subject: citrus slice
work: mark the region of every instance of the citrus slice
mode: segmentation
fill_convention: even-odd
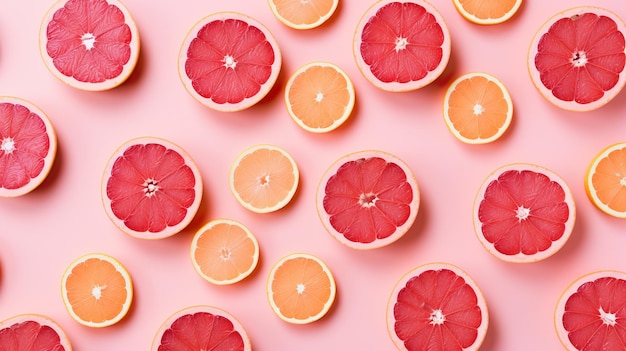
[[[412,351],[423,350],[478,350],[486,335],[488,327],[488,311],[486,302],[478,286],[465,271],[449,263],[429,263],[417,267],[406,273],[394,287],[387,308],[387,326],[389,334],[395,345],[400,350]]]
[[[269,5],[275,17],[284,24],[289,27],[300,30],[310,29],[318,27],[327,21],[334,13],[338,6],[340,0],[309,0],[305,1],[299,0],[268,0]]]
[[[343,70],[334,64],[323,62],[311,62],[301,67],[290,77],[285,88],[285,101],[288,113],[300,127],[310,132],[323,133],[334,130],[348,119],[353,109],[355,101],[355,91],[351,80]]]
[[[47,351],[51,350],[58,351],[71,351],[72,347],[66,334],[62,328],[58,323],[47,316],[36,314],[23,314],[8,318],[0,323],[0,350],[23,351]]]
[[[126,142],[115,151],[105,169],[102,184],[102,195],[105,211],[112,222],[122,231],[134,237],[144,239],[161,239],[178,233],[190,223],[199,209],[202,193],[202,180],[198,169],[190,155],[177,145],[167,140],[153,137],[140,137]]]
[[[73,319],[83,325],[91,327],[105,327],[113,325],[125,317],[130,308],[133,297],[133,288],[131,278],[125,267],[114,257],[99,253],[91,253],[78,258],[69,265],[63,274],[61,287],[63,301],[68,312]]]
[[[39,186],[49,174],[56,156],[57,144],[56,133],[46,114],[33,104],[21,99],[10,97],[0,97],[0,197],[14,197],[23,195],[30,192]]]
[[[348,154],[340,158],[332,164],[323,176],[318,186],[316,203],[319,216],[324,226],[333,237],[343,244],[356,249],[373,249],[388,245],[403,236],[413,224],[418,213],[420,194],[417,182],[412,171],[406,163],[390,153],[374,150],[366,150]]]
[[[246,109],[254,105],[264,98],[276,82],[281,67],[282,59],[278,44],[272,34],[263,24],[252,18],[242,14],[227,12],[220,12],[204,17],[194,25],[185,38],[181,48],[178,61],[179,73],[182,83],[191,96],[204,105],[217,111],[230,112]]]
[[[457,78],[448,88],[444,96],[443,109],[444,121],[454,136],[461,141],[470,144],[481,144],[493,142],[502,136],[508,128],[512,120],[513,110],[512,100],[504,84],[490,74],[478,72],[472,72]]]
[[[214,284],[221,285],[231,284],[240,281],[250,275],[256,267],[259,259],[259,246],[255,237],[246,226],[234,220],[222,218],[210,221],[197,231],[192,241],[191,248],[191,257],[194,268],[201,277]]]
[[[608,10],[597,7],[577,7],[559,13],[550,18],[536,33],[529,50],[528,65],[531,78],[538,91],[549,101],[559,108],[575,111],[587,111],[597,109],[612,100],[622,89],[625,83],[626,43],[625,38],[626,28],[622,19]]]
[[[485,25],[490,25],[502,23],[508,20],[516,14],[522,3],[522,0],[454,0],[453,2],[457,10],[464,18],[473,23]]]
[[[474,226],[478,239],[487,251],[504,261],[515,262],[532,262],[542,260],[556,253],[567,241],[573,229],[575,220],[575,205],[573,196],[566,182],[559,176],[547,168],[536,165],[523,163],[515,163],[500,167],[487,177],[478,191],[474,205]]]
[[[293,253],[282,258],[275,263],[270,272],[267,283],[267,292],[269,303],[272,309],[281,320],[294,324],[306,324],[314,322],[326,315],[334,303],[336,292],[336,284],[332,273],[327,265],[319,258],[313,255],[305,253]]]
[[[449,61],[451,49],[450,33],[444,19],[434,6],[423,0],[396,1],[392,0],[379,0],[369,8],[358,23],[353,42],[353,50],[357,65],[363,76],[376,87],[388,91],[407,91],[419,89],[431,83],[443,73]]]
[[[584,350],[588,351],[615,350],[625,350],[624,341],[626,337],[626,332],[623,327],[624,309],[626,302],[626,273],[619,271],[611,271],[607,270],[590,273],[579,278],[566,288],[560,297],[555,310],[555,325],[557,334],[564,347],[570,351]]]
[[[41,55],[46,66],[53,75],[64,83],[79,89],[91,91],[100,91],[113,88],[121,84],[129,78],[137,64],[140,48],[140,41],[137,27],[129,11],[123,3],[118,0],[60,0],[55,2],[45,15],[41,25],[39,42]]]
[[[258,213],[267,213],[279,210],[289,203],[297,191],[299,180],[299,170],[292,156],[282,148],[274,145],[260,144],[249,147],[239,154],[231,165],[229,176],[229,184],[232,194],[241,205],[251,211]]]
[[[626,218],[626,141],[608,146],[594,157],[587,169],[584,184],[587,196],[596,207],[605,213],[618,218]]]
[[[204,305],[198,305],[185,308],[173,314],[161,325],[156,334],[150,350],[154,351],[212,350],[251,351],[252,347],[246,331],[240,322],[230,313],[220,308]]]

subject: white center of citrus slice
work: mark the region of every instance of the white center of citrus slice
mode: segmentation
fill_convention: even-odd
[[[226,55],[223,60],[224,64],[225,67],[228,68],[235,69],[237,63],[234,58],[234,57],[230,55]]]
[[[473,111],[474,115],[480,115],[485,111],[485,107],[478,103],[476,103],[473,107]]]
[[[315,101],[319,103],[320,102],[323,100],[324,96],[325,95],[321,92],[317,92],[315,99]]]
[[[572,54],[572,63],[574,67],[581,67],[585,65],[588,61],[586,53],[583,51],[579,51]]]
[[[1,144],[0,146],[0,150],[4,151],[7,154],[11,154],[15,149],[15,144],[14,140],[10,137],[7,137],[3,139]]]
[[[408,44],[408,42],[407,38],[402,37],[398,37],[395,42],[395,51],[397,52],[401,50],[405,49]]]
[[[263,186],[267,186],[270,182],[270,177],[269,173],[258,178],[258,181],[259,185]]]
[[[359,199],[359,203],[362,207],[366,207],[367,208],[375,206],[376,203],[378,199],[375,194],[371,193],[365,194],[364,193],[360,195]]]
[[[91,50],[94,46],[95,40],[95,35],[91,33],[84,33],[81,38],[82,44],[85,46],[86,50]]]
[[[155,179],[148,179],[144,182],[143,186],[144,186],[143,192],[145,193],[145,196],[149,197],[153,196],[157,192],[159,188],[158,183]]]
[[[599,310],[600,315],[601,319],[605,325],[614,326],[616,323],[616,314],[614,313],[609,313],[604,311],[602,307],[600,307]]]
[[[222,248],[220,251],[220,257],[225,261],[229,260],[231,256],[231,252],[230,250],[226,248]]]
[[[296,292],[297,290],[298,294],[303,294],[305,290],[305,285],[301,283],[298,283],[296,287]]]
[[[444,323],[445,321],[445,316],[440,308],[436,310],[433,310],[433,311],[430,316],[430,324],[435,325],[440,325]]]
[[[92,294],[95,299],[98,300],[102,297],[102,292],[106,287],[107,286],[103,286],[97,285],[92,288]]]
[[[530,213],[530,209],[520,205],[516,211],[516,216],[520,222],[523,220],[527,219]]]

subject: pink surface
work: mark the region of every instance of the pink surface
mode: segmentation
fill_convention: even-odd
[[[147,350],[160,324],[172,313],[190,305],[209,304],[228,310],[246,327],[255,350],[329,349],[393,350],[385,322],[387,301],[396,281],[416,265],[436,261],[447,261],[465,269],[482,289],[490,311],[490,327],[482,350],[554,350],[562,348],[553,327],[553,312],[561,292],[580,275],[600,269],[624,269],[625,222],[603,214],[592,205],[584,193],[583,175],[592,157],[608,144],[624,141],[626,99],[623,94],[599,110],[583,113],[564,112],[547,103],[533,87],[526,68],[526,52],[536,30],[555,12],[581,4],[604,6],[626,19],[626,7],[613,0],[525,2],[516,17],[506,23],[490,27],[477,26],[460,17],[450,0],[432,0],[448,23],[452,38],[452,59],[444,75],[428,87],[409,93],[386,93],[375,88],[360,75],[352,55],[352,36],[358,21],[373,1],[344,0],[331,20],[322,27],[306,31],[291,30],[274,18],[265,0],[194,1],[180,0],[175,2],[131,0],[125,2],[139,26],[142,50],[138,67],[127,84],[106,92],[84,92],[63,85],[46,70],[38,51],[39,24],[52,1],[35,0],[26,2],[0,0],[0,94],[28,99],[46,112],[57,130],[59,142],[58,158],[49,177],[36,191],[19,198],[0,199],[0,320],[20,313],[42,313],[62,324],[76,350]],[[100,183],[103,169],[114,150],[128,139],[146,135],[160,136],[177,143],[194,156],[203,176],[205,189],[199,214],[185,231],[173,237],[157,241],[134,239],[120,232],[107,218],[100,200]],[[475,237],[472,221],[473,198],[484,178],[495,168],[511,162],[531,162],[550,168],[567,181],[576,199],[577,217],[573,235],[560,252],[544,261],[525,265],[502,262],[488,253]],[[342,154],[364,149],[381,149],[395,154],[410,164],[421,188],[421,207],[415,224],[406,236],[387,247],[363,252],[343,247],[324,231],[315,209],[315,190],[324,170]],[[177,76],[177,52],[188,30],[201,18],[216,11],[237,11],[251,15],[271,29],[283,51],[283,67],[276,86],[262,102],[247,111],[229,114],[210,111],[191,98]],[[135,297],[130,314],[119,324],[103,329],[91,329],[74,322],[66,311],[60,295],[61,275],[70,262],[89,251],[111,254],[125,264],[133,277]],[[455,77],[470,71],[485,71],[499,78],[508,87],[515,105],[514,122],[503,138],[489,145],[466,146],[454,138],[445,125],[440,111],[445,88]],[[341,66],[353,80],[357,93],[356,109],[347,124],[329,134],[317,135],[301,130],[289,117],[283,103],[284,86],[291,72],[311,60],[326,60]],[[301,250],[321,257],[334,272],[339,291],[334,306],[324,319],[309,325],[290,325],[280,320],[270,309],[265,292],[266,277],[273,263],[286,254]],[[288,149],[301,169],[299,192],[289,206],[273,214],[255,214],[241,207],[228,190],[228,169],[237,154],[255,143],[272,143]],[[218,217],[229,217],[245,223],[256,235],[261,248],[261,262],[251,277],[231,286],[214,286],[201,279],[190,264],[189,251],[192,236],[205,222]]]

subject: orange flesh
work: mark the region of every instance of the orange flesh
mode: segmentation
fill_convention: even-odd
[[[612,209],[619,212],[626,212],[626,149],[620,149],[611,152],[603,159],[599,162],[592,177],[592,181],[596,194],[601,201]]]
[[[481,19],[495,18],[499,18],[503,16],[513,9],[517,1],[515,0],[460,0],[459,2],[465,11]]]
[[[330,0],[305,1],[297,0],[272,0],[275,6],[280,15],[288,21],[297,25],[312,24],[320,20],[320,18],[327,16],[333,9],[334,1]]]

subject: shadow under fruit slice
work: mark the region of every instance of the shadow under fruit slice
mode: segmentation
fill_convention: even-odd
[[[57,322],[46,316],[38,314],[23,314],[12,317],[0,322],[0,350],[21,351],[72,351],[72,347],[68,338],[61,326]]]

